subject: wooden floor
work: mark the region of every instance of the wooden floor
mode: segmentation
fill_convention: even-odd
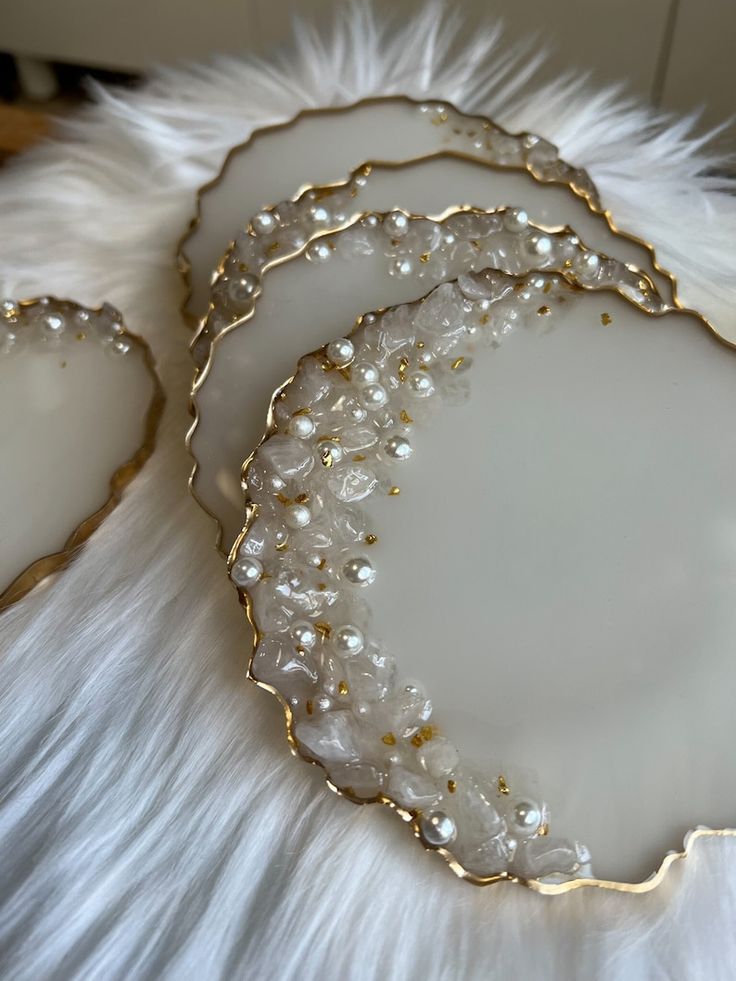
[[[46,112],[40,108],[0,103],[0,160],[29,146],[38,141],[48,133],[50,125],[49,118]]]

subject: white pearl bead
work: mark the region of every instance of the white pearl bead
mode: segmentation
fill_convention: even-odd
[[[338,368],[346,367],[352,360],[354,356],[354,344],[347,338],[340,338],[331,342],[327,345],[326,352],[328,359]]]
[[[306,527],[310,522],[312,517],[310,509],[304,504],[294,504],[286,507],[284,519],[287,525],[293,529],[298,529]]]
[[[291,632],[291,636],[297,645],[310,650],[315,644],[317,640],[317,634],[313,625],[307,621],[297,621],[292,625]]]
[[[516,232],[522,232],[528,227],[529,219],[527,212],[522,209],[509,209],[505,214],[503,218],[504,227],[509,231]]]
[[[575,257],[573,261],[573,269],[580,279],[586,280],[591,279],[597,274],[600,264],[599,258],[597,254],[589,252],[583,252]]]
[[[437,810],[422,815],[420,819],[420,830],[423,840],[429,845],[435,847],[442,847],[452,842],[456,836],[457,830],[454,820],[442,811]]]
[[[351,380],[360,385],[375,383],[379,381],[380,375],[378,368],[374,364],[364,361],[355,364],[351,369]]]
[[[289,434],[297,438],[305,439],[311,436],[315,430],[315,424],[309,415],[301,414],[292,417],[289,421],[287,429]]]
[[[386,443],[384,448],[387,455],[396,460],[401,461],[407,460],[412,455],[413,448],[407,438],[396,435],[390,438]]]
[[[541,256],[549,256],[552,250],[552,241],[547,235],[533,235],[529,241],[529,247],[532,253]]]
[[[230,300],[236,303],[241,304],[248,301],[252,298],[259,286],[259,281],[257,277],[251,274],[247,273],[227,281],[227,293]]]
[[[315,224],[327,224],[330,220],[330,212],[322,205],[313,205],[309,210],[310,217]]]
[[[274,231],[277,226],[277,221],[272,212],[263,210],[252,217],[251,222],[254,231],[258,234],[268,234]]]
[[[118,337],[113,340],[109,346],[108,350],[114,355],[125,355],[130,351],[131,345],[127,339],[123,337]]]
[[[259,560],[249,556],[237,560],[233,565],[231,572],[231,579],[238,587],[245,588],[252,585],[261,578],[263,571],[263,567]]]
[[[334,646],[338,653],[346,656],[351,655],[357,655],[363,649],[365,641],[362,631],[353,625],[347,624],[336,629],[334,635]]]
[[[343,566],[343,574],[348,581],[357,585],[367,585],[373,583],[376,577],[376,572],[370,561],[366,558],[361,556],[349,559]]]
[[[371,408],[378,408],[386,404],[388,400],[388,395],[384,387],[379,384],[370,384],[361,390],[361,398],[366,407]]]
[[[409,229],[409,217],[400,211],[393,211],[384,217],[383,225],[385,232],[392,238],[401,238],[405,236]]]
[[[398,257],[393,262],[390,270],[392,274],[402,278],[410,276],[414,270],[414,266],[411,259],[407,257]]]
[[[361,406],[357,405],[352,407],[349,414],[354,421],[359,422],[364,421],[367,417],[367,413],[366,409]]]
[[[410,375],[407,380],[409,388],[417,397],[429,397],[434,393],[435,389],[432,377],[429,372],[417,372]]]
[[[539,805],[531,800],[522,799],[516,801],[512,801],[509,808],[508,817],[509,826],[513,833],[523,836],[530,836],[538,830],[542,821],[542,811]]]
[[[306,251],[306,255],[309,260],[317,262],[325,262],[332,256],[332,250],[326,241],[319,240],[310,244]]]
[[[54,313],[47,313],[42,318],[42,326],[45,333],[49,336],[55,337],[61,335],[65,326],[65,319],[61,315]]]
[[[325,467],[332,467],[341,461],[343,457],[343,451],[340,445],[333,441],[326,441],[320,444],[318,452],[320,460]]]

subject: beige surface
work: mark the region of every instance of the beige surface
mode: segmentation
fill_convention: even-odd
[[[619,0],[612,4],[596,0],[561,0],[553,5],[543,5],[534,0],[518,0],[513,4],[497,0],[464,0],[453,5],[465,20],[463,39],[486,27],[494,15],[503,20],[510,43],[535,34],[551,54],[543,75],[550,78],[568,69],[590,72],[597,83],[623,79],[632,93],[680,112],[705,104],[704,120],[711,125],[726,120],[735,110],[736,69],[730,50],[736,31],[736,4],[728,0]],[[13,4],[5,1],[2,48],[14,54],[135,72],[145,71],[155,62],[202,58],[214,52],[268,51],[287,40],[295,10],[325,31],[338,0],[301,0],[297,3],[269,0],[208,0],[207,4],[186,0],[130,0],[125,5],[108,0],[28,0]],[[422,0],[375,0],[376,8],[404,22],[423,5]]]
[[[288,35],[293,9],[325,25],[335,4],[321,0],[303,0],[298,5],[268,0],[209,0],[206,4],[173,0],[129,0],[125,5],[106,0],[59,0],[51,5],[44,0],[26,0],[22,3],[8,4],[3,12],[3,49],[15,53],[88,65],[142,71],[155,61],[202,57],[214,51],[236,51],[261,49],[283,41]],[[468,0],[463,5],[467,34],[473,33],[479,20],[486,24],[494,13],[504,19],[512,42],[534,31],[556,52],[550,63],[550,74],[572,67],[592,70],[598,80],[628,78],[632,89],[645,97],[651,94],[671,0],[649,0],[645,5],[635,0],[617,0],[616,4],[567,0],[551,5],[541,5],[534,0],[520,0],[512,5],[503,2],[481,3]],[[398,3],[378,0],[376,6],[404,20],[421,5],[415,1]]]
[[[736,113],[736,70],[733,51],[736,34],[736,3],[732,0],[688,0],[680,3],[664,81],[662,105],[666,108],[682,112],[702,107],[704,124],[710,127],[721,124]],[[733,148],[736,137],[736,129],[732,122],[724,135]]]

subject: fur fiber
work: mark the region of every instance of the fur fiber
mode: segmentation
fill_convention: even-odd
[[[159,70],[139,91],[94,88],[94,105],[60,126],[57,137],[8,164],[0,173],[0,295],[24,296],[50,292],[92,304],[108,298],[152,345],[169,398],[156,451],[114,512],[67,571],[1,616],[0,632],[0,975],[7,981],[54,979],[434,979],[483,978],[728,979],[736,975],[736,840],[702,839],[659,889],[642,897],[586,890],[553,899],[512,887],[476,889],[456,879],[439,859],[423,852],[387,808],[353,806],[327,791],[320,771],[295,761],[286,750],[281,708],[243,678],[249,632],[213,544],[214,528],[187,493],[190,460],[184,448],[191,369],[187,347],[190,335],[178,313],[183,290],[174,263],[175,246],[192,213],[195,189],[216,172],[227,149],[259,126],[285,120],[304,106],[345,103],[382,92],[446,98],[464,109],[488,114],[510,128],[534,130],[556,142],[565,158],[588,168],[620,222],[663,243],[662,256],[681,277],[685,298],[699,303],[708,284],[712,316],[733,316],[736,208],[725,181],[706,175],[723,164],[693,132],[693,120],[668,119],[610,89],[596,91],[573,75],[528,95],[538,61],[530,49],[509,52],[494,25],[453,62],[445,57],[453,35],[452,21],[431,4],[404,32],[382,30],[363,3],[352,7],[327,37],[298,24],[293,45],[267,61],[221,57],[200,65]]]

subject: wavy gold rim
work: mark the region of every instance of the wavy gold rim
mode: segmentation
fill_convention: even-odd
[[[419,813],[406,809],[384,793],[370,799],[358,798],[345,789],[337,787],[329,778],[322,763],[302,751],[294,732],[294,717],[291,707],[275,687],[257,679],[252,672],[253,660],[263,635],[257,623],[251,599],[247,590],[235,587],[253,633],[252,649],[248,660],[247,677],[251,682],[275,696],[284,710],[287,739],[292,755],[322,769],[330,791],[357,804],[381,803],[397,813],[402,820],[410,825],[415,836],[427,851],[438,852],[457,876],[477,886],[496,885],[503,883],[521,885],[543,895],[560,895],[579,889],[592,887],[603,890],[636,894],[650,892],[663,882],[670,868],[679,860],[689,855],[696,840],[703,837],[736,837],[736,828],[712,829],[700,826],[686,833],[681,851],[667,851],[656,871],[639,883],[593,878],[579,878],[556,883],[524,878],[507,873],[489,876],[480,876],[466,869],[447,849],[431,847],[422,839],[419,827]],[[302,356],[298,361],[296,371],[275,390],[268,407],[265,433],[257,446],[242,465],[242,485],[246,496],[244,525],[228,554],[228,571],[237,559],[239,547],[257,515],[259,507],[247,497],[247,472],[258,448],[279,430],[275,418],[275,407],[282,393],[293,380],[303,361],[324,353],[324,346]],[[660,312],[645,311],[614,286],[605,286],[594,292],[615,294],[628,301],[644,315],[656,318],[668,315],[691,316],[704,321],[696,312],[667,306]],[[561,276],[557,271],[543,271],[536,274],[546,277]],[[527,279],[527,275],[507,277],[519,283]],[[360,316],[347,337],[363,322]],[[733,349],[732,345],[715,335],[722,342]],[[382,313],[389,308],[381,308],[373,312]]]
[[[139,472],[154,450],[157,432],[165,402],[165,394],[155,366],[155,362],[150,347],[142,337],[131,332],[124,326],[119,336],[124,337],[142,352],[144,365],[152,381],[153,391],[144,420],[143,441],[133,455],[116,469],[109,480],[109,496],[101,507],[82,521],[71,533],[60,550],[34,560],[0,593],[0,614],[20,600],[39,584],[54,573],[66,568],[84,544],[120,502],[124,490]],[[102,312],[103,307],[84,307],[72,300],[49,296],[21,300],[16,304],[22,308],[32,307],[44,299],[97,313]]]
[[[232,147],[228,152],[217,175],[198,189],[195,200],[195,212],[176,246],[176,263],[184,283],[185,292],[180,309],[185,322],[194,330],[201,321],[188,308],[192,293],[191,264],[184,248],[201,222],[202,201],[207,192],[223,182],[233,158],[248,149],[261,137],[279,131],[285,131],[295,126],[305,118],[345,114],[366,106],[386,104],[401,104],[418,108],[428,104],[449,110],[471,123],[496,129],[501,135],[522,139],[533,134],[526,132],[512,133],[482,115],[468,115],[447,100],[417,99],[400,95],[369,97],[346,106],[302,109],[291,120],[254,130],[248,139]],[[592,190],[587,190],[568,181],[545,179],[536,174],[530,164],[526,163],[522,166],[506,167],[457,150],[452,155],[495,169],[524,171],[540,183],[554,183],[567,189],[587,204],[591,212],[604,220],[613,234],[640,246],[649,254],[653,269],[669,283],[673,305],[684,310],[689,309],[679,296],[679,288],[676,276],[658,261],[655,245],[641,237],[618,227],[611,211],[603,207],[597,188],[585,169],[572,167],[559,157],[561,163],[585,177],[590,183]],[[444,151],[431,154],[405,158],[394,163],[410,164],[433,158]],[[304,184],[300,187],[294,197],[298,197],[312,186]],[[721,337],[716,327],[706,320],[709,327]]]

